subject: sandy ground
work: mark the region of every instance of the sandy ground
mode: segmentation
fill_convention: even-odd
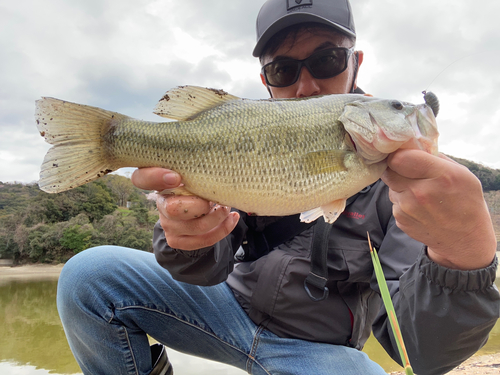
[[[42,264],[29,264],[31,265],[11,266],[4,266],[0,267],[0,281],[12,280],[17,279],[28,280],[31,278],[42,279],[46,279],[57,278],[62,270],[63,264],[52,265]]]
[[[63,264],[55,265],[35,264],[33,265],[14,266],[12,267],[6,266],[0,267],[0,283],[11,280],[19,279],[26,280],[32,277],[37,279],[44,278],[50,279],[59,277]],[[492,354],[478,356],[474,356],[455,369],[447,374],[468,375],[496,375],[500,374],[500,353]],[[390,375],[404,375],[404,372],[391,372]],[[500,268],[496,276],[500,278]]]
[[[495,354],[491,354],[479,356],[474,356],[455,369],[446,374],[465,375],[496,375],[500,374],[500,352]],[[391,372],[390,375],[405,375],[405,372]]]

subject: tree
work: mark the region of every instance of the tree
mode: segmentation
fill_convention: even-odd
[[[90,247],[92,235],[92,228],[91,224],[81,225],[75,224],[77,225],[70,226],[65,229],[62,236],[60,240],[60,244],[66,248],[70,249],[76,254]]]
[[[28,254],[30,259],[35,262],[42,260],[44,253],[45,246],[43,237],[49,230],[49,225],[40,223],[34,227],[29,229],[28,240]]]
[[[76,188],[85,194],[86,200],[79,203],[80,210],[87,214],[91,222],[102,219],[106,215],[112,213],[117,207],[109,189],[101,182],[95,181],[91,183]]]
[[[40,222],[53,223],[67,221],[78,214],[81,210],[80,203],[88,200],[84,193],[84,192],[75,189],[66,192],[55,194],[51,194],[41,191],[38,194],[35,199],[31,199],[29,206],[25,210],[25,217],[24,221],[25,225],[32,226]]]
[[[104,180],[105,183],[112,192],[117,198],[117,205],[122,207],[126,207],[128,201],[130,196],[136,189],[132,183],[130,179],[122,176],[109,174]]]
[[[497,174],[493,183],[492,190],[500,190],[500,174],[498,174],[498,176]]]

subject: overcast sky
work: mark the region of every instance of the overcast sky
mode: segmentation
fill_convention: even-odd
[[[43,95],[100,107],[145,120],[163,121],[151,111],[165,91],[176,86],[189,84],[223,89],[237,96],[256,99],[269,97],[259,80],[259,62],[251,54],[255,41],[255,18],[264,0],[24,0],[0,2],[0,146],[0,181],[32,182],[38,179],[39,168],[49,146],[38,133],[34,120],[35,101]],[[438,117],[441,151],[500,169],[500,27],[499,23],[500,1],[412,0],[352,0],[358,39],[357,48],[365,52],[365,59],[359,74],[358,85],[376,97],[391,98],[418,103],[423,101],[421,90],[435,91],[441,102],[441,111]]]

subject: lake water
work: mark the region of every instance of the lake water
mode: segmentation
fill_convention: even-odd
[[[81,374],[80,370],[73,357],[67,344],[57,311],[55,300],[56,296],[57,278],[21,279],[8,279],[0,277],[0,374],[7,375]],[[169,350],[169,357],[173,363],[176,375],[212,374],[223,375],[240,375],[245,373],[239,369],[175,352]],[[371,337],[365,348],[365,352],[384,367],[388,371],[395,371],[401,369],[388,356],[374,339]],[[486,346],[482,349],[480,353],[500,352],[500,323],[497,323]]]

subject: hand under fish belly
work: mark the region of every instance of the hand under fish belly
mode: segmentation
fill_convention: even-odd
[[[39,185],[42,190],[55,193],[80,186],[122,167],[164,167],[178,172],[183,177],[183,187],[172,193],[196,195],[210,201],[260,215],[279,216],[302,213],[302,221],[312,221],[323,215],[328,222],[334,222],[344,209],[346,199],[380,178],[386,167],[385,160],[389,154],[402,147],[420,148],[436,155],[438,131],[432,109],[426,104],[415,105],[398,101],[380,99],[354,94],[321,96],[304,99],[254,100],[237,98],[223,91],[190,86],[176,88],[166,93],[155,108],[155,113],[178,121],[158,123],[140,121],[118,113],[50,98],[38,99],[35,117],[40,134],[53,146],[46,155],[41,169]]]

